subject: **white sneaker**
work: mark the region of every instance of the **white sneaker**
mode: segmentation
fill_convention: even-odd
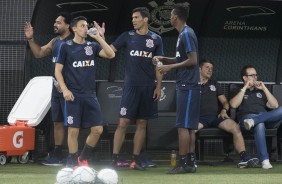
[[[262,168],[265,169],[271,169],[272,167],[272,166],[267,158],[266,160],[262,161]]]
[[[244,121],[244,125],[247,131],[248,130],[250,130],[253,126],[254,128],[254,120],[252,119],[245,119]]]

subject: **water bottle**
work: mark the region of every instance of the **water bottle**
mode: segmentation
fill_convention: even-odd
[[[91,34],[96,35],[98,32],[99,31],[95,28],[90,28],[87,32],[87,34]]]
[[[171,157],[171,166],[174,167],[176,166],[176,151],[174,150],[172,150]]]
[[[163,66],[163,63],[158,59],[156,59],[157,63],[157,67]]]
[[[163,66],[163,63],[158,59],[156,59],[157,63],[157,67]],[[166,72],[161,73],[164,74],[166,74]]]
[[[56,79],[54,77],[53,80],[53,85],[57,88],[59,84],[58,83]]]

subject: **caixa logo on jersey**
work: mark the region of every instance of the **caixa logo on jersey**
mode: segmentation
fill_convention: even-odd
[[[19,131],[15,132],[15,133],[13,137],[13,143],[14,147],[19,148],[23,147],[23,131]]]
[[[74,68],[83,67],[88,67],[96,65],[95,64],[94,60],[87,60],[83,61],[75,61],[73,62],[73,66]]]
[[[141,51],[135,50],[131,50],[130,52],[130,56],[136,56],[143,57],[152,58],[152,52]]]

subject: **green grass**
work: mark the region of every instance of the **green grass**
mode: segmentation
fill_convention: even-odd
[[[145,171],[136,171],[128,168],[117,171],[120,179],[120,184],[201,184],[238,184],[275,184],[282,183],[282,164],[277,164],[273,163],[274,169],[266,170],[259,168],[240,169],[233,165],[219,165],[215,166],[199,165],[197,172],[193,174],[171,175],[164,174],[171,167],[164,165],[155,168],[150,168]],[[4,165],[0,165],[0,184],[54,184],[55,180],[56,174],[60,167],[49,167],[36,164],[24,164],[11,163]],[[95,165],[93,169],[99,170],[106,167],[102,165]]]

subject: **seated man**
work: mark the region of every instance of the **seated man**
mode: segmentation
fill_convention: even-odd
[[[227,100],[222,91],[219,85],[216,81],[212,80],[211,78],[213,71],[213,64],[211,61],[203,59],[200,63],[200,71],[201,93],[200,116],[200,121],[198,126],[198,130],[203,129],[201,128],[217,127],[226,131],[233,135],[233,142],[236,150],[239,154],[242,160],[238,163],[238,167],[242,168],[245,167],[256,167],[259,161],[257,158],[252,158],[246,153],[245,148],[244,140],[242,134],[238,125],[234,120],[230,119],[227,113],[229,109],[229,105]],[[218,115],[219,109],[218,100],[222,105],[223,107]]]
[[[257,81],[257,73],[255,67],[251,65],[246,65],[241,71],[241,77],[244,83],[243,88],[236,89],[231,92],[231,97],[230,104],[232,108],[238,108],[237,112],[240,125],[244,128],[249,130],[253,127],[256,145],[260,160],[262,163],[262,169],[268,169],[273,168],[269,161],[269,156],[267,150],[265,134],[265,122],[270,123],[274,123],[282,119],[282,107],[279,107],[278,103],[275,97],[271,94],[262,81]],[[275,109],[271,111],[267,111],[267,109]]]

